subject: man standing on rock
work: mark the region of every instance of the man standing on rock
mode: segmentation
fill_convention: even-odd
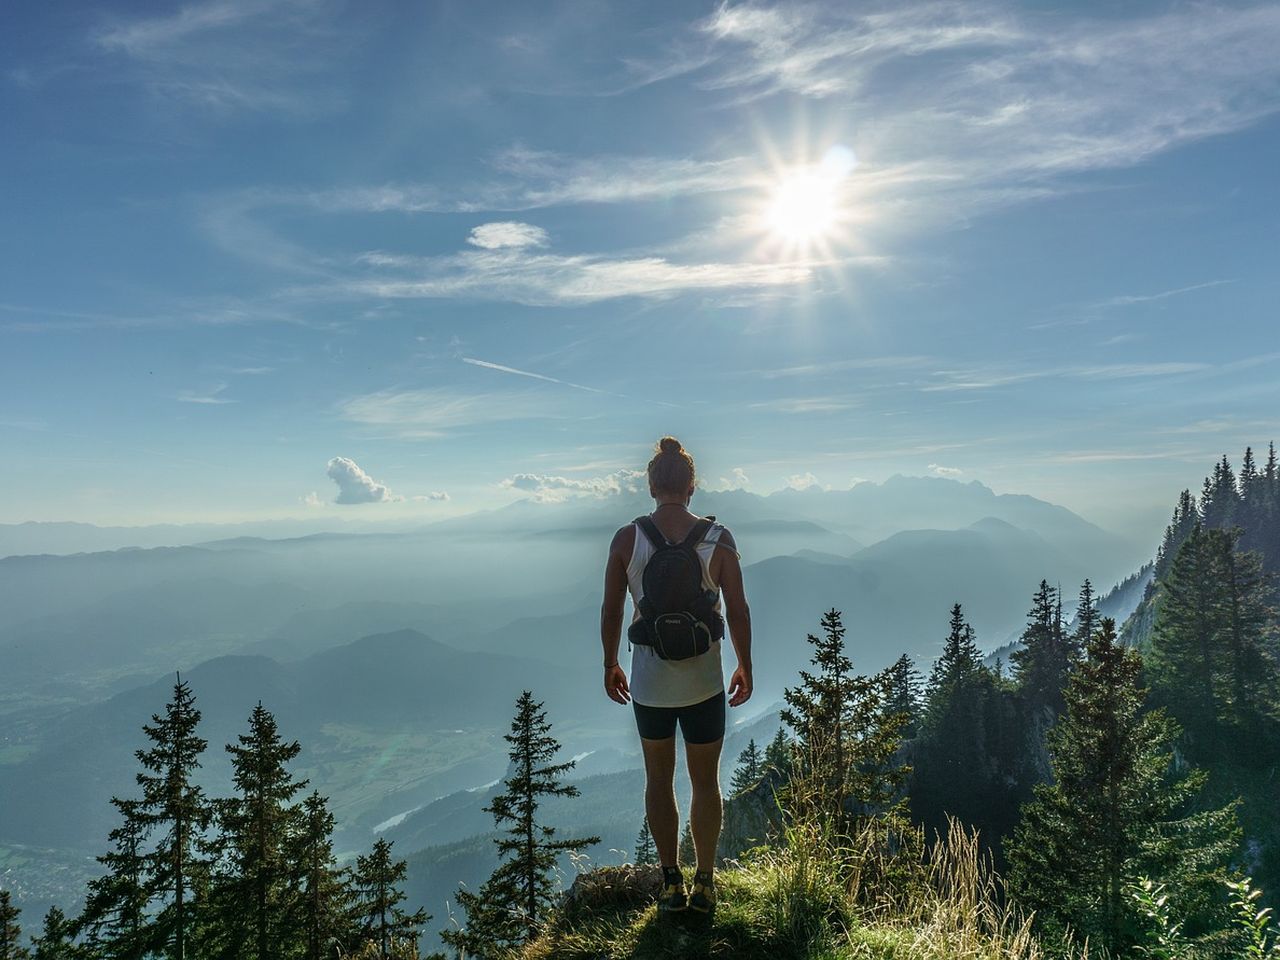
[[[726,723],[726,706],[741,706],[752,694],[751,627],[736,544],[729,531],[712,517],[701,518],[687,509],[696,485],[694,460],[675,437],[663,437],[648,467],[650,494],[657,503],[653,512],[617,530],[609,549],[601,618],[605,691],[616,703],[632,703],[643,750],[646,774],[645,810],[664,876],[659,910],[710,912],[716,900],[713,872],[722,816],[719,764]],[[683,736],[692,791],[689,820],[697,861],[692,888],[687,894],[678,860],[678,814],[674,789],[676,726]],[[627,636],[632,649],[630,685],[618,658],[627,590],[636,608]],[[737,661],[726,695],[720,649],[726,618]]]

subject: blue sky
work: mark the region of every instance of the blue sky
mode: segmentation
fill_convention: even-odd
[[[1277,436],[1276,250],[1280,249],[1280,6],[1273,4],[873,4],[343,3],[324,0],[216,0],[194,4],[20,3],[6,11],[0,96],[7,145],[0,153],[0,435],[8,455],[0,520],[67,519],[128,523],[324,515],[395,519],[440,517],[524,497],[599,496],[632,483],[658,434],[681,436],[709,484],[758,490],[934,473],[1051,499],[1121,531],[1158,530],[1178,489],[1197,484],[1215,457]],[[820,220],[801,238],[778,233],[778,191],[821,175]]]

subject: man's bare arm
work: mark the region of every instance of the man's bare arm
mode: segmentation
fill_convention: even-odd
[[[751,655],[752,638],[750,612],[745,595],[742,573],[735,543],[727,529],[721,536],[720,543],[727,548],[723,553],[719,579],[725,605],[726,618],[731,640],[739,663],[729,684],[730,706],[739,706],[750,698],[753,688],[752,660]]]
[[[604,682],[606,693],[616,702],[624,704],[629,702],[629,689],[625,673],[618,663],[618,658],[625,607],[627,584],[627,571],[620,543],[628,535],[628,528],[622,528],[615,535],[611,544],[605,571],[603,600],[601,609],[600,628],[603,652]]]

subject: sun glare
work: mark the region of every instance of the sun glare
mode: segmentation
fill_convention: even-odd
[[[826,241],[833,240],[848,217],[845,209],[847,178],[856,164],[852,151],[838,146],[828,150],[820,162],[795,165],[781,169],[777,175],[763,210],[763,226],[767,234],[793,253],[797,254],[811,248],[824,246]]]

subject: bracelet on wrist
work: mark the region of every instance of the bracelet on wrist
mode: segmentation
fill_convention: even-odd
[[[619,661],[614,661],[613,663],[604,665],[605,670],[611,669],[619,665]]]

